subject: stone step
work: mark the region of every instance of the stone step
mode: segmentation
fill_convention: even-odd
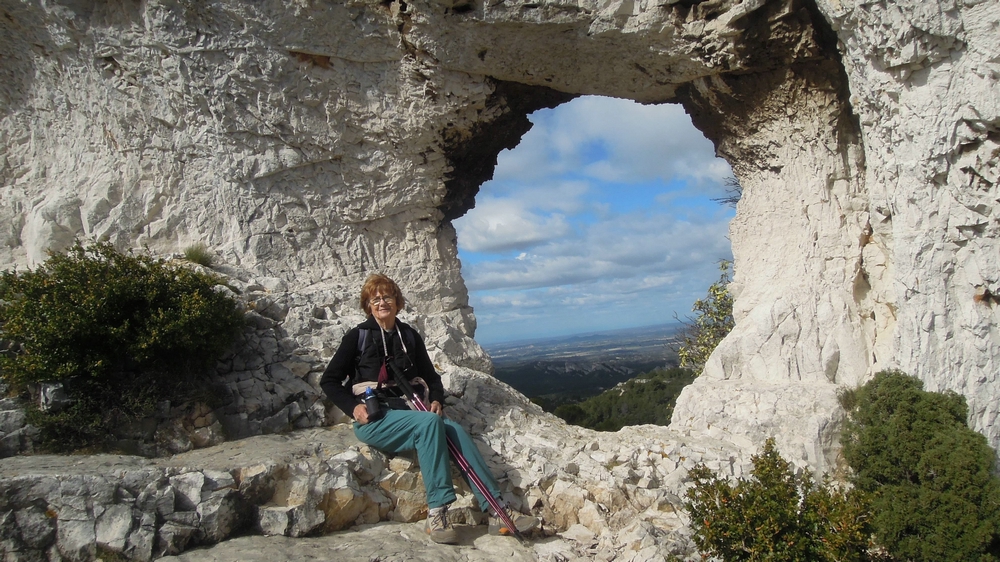
[[[277,435],[258,436],[161,459],[119,455],[23,456],[0,459],[1,551],[29,556],[54,548],[68,559],[90,560],[101,551],[119,552],[136,561],[179,553],[195,545],[220,542],[237,532],[298,536],[336,531],[361,523],[373,523],[395,517],[395,510],[405,511],[409,520],[422,519],[422,512],[411,505],[423,505],[423,490],[396,490],[396,481],[419,481],[415,464],[405,458],[391,459],[357,442],[349,426],[341,425]]]

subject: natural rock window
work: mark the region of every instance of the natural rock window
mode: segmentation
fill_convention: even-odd
[[[726,193],[732,173],[728,163],[714,155],[714,146],[693,125],[679,104],[643,105],[627,100],[586,95],[551,109],[541,109],[528,116],[534,125],[515,148],[501,152],[492,180],[484,183],[476,196],[476,206],[455,222],[463,273],[478,322],[477,339],[480,343],[547,338],[569,334],[670,323],[689,312],[692,304],[717,277],[717,261],[732,260],[727,228],[736,208],[718,202]]]

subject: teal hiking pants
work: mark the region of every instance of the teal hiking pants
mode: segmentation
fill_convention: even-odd
[[[387,453],[395,453],[410,450],[416,451],[425,487],[428,507],[435,508],[450,504],[456,500],[449,462],[449,453],[446,438],[450,438],[494,497],[500,500],[499,486],[472,439],[460,425],[433,413],[408,410],[388,410],[384,417],[374,422],[362,425],[356,422],[353,426],[355,434],[360,441]],[[469,484],[483,511],[488,513],[488,502],[474,486]]]

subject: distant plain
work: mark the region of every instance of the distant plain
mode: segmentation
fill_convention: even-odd
[[[645,327],[494,344],[483,346],[493,359],[496,378],[508,384],[549,410],[560,404],[576,402],[598,394],[643,373],[677,366],[676,341],[684,326],[680,322]]]

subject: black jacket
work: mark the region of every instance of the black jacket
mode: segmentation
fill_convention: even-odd
[[[366,381],[376,381],[385,355],[382,338],[384,334],[386,346],[393,362],[409,381],[418,376],[428,384],[430,401],[444,402],[444,390],[440,375],[436,371],[428,355],[423,339],[413,328],[397,319],[395,323],[396,329],[391,333],[384,333],[373,318],[369,317],[366,321],[346,333],[339,347],[324,372],[319,384],[328,398],[347,415],[353,418],[354,407],[362,401],[352,393],[352,385]],[[370,330],[359,358],[358,341],[362,329]],[[413,337],[404,336],[406,351],[404,355],[400,335],[402,330],[409,331]],[[392,371],[388,370],[389,380],[394,382]]]

